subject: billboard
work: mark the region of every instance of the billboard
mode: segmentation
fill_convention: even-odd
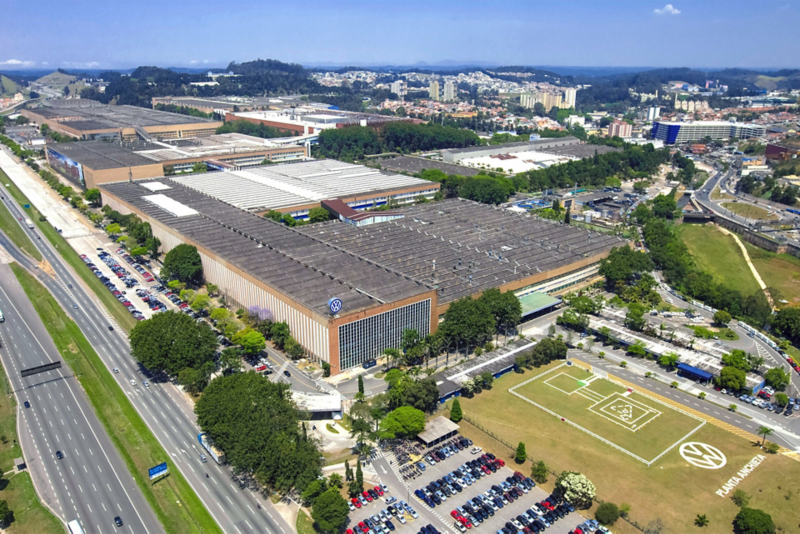
[[[85,181],[82,166],[78,163],[48,147],[47,151],[48,155],[48,160],[51,166],[64,175],[73,181],[78,183],[83,187],[85,187]]]
[[[21,369],[21,377],[25,377],[44,372],[60,368],[61,366],[61,361],[54,362],[39,366],[25,369]]]
[[[148,470],[149,474],[149,477],[151,481],[162,476],[166,476],[168,473],[168,467],[166,461],[153,467]]]

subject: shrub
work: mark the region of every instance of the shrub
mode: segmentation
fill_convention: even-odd
[[[604,525],[612,525],[620,517],[620,510],[616,504],[609,502],[605,502],[598,507],[595,513],[596,520]]]

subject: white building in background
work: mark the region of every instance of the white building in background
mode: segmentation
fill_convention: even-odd
[[[391,92],[397,94],[402,100],[406,96],[407,92],[407,82],[404,80],[398,80],[391,83],[390,88]]]
[[[651,122],[660,117],[660,107],[649,107],[647,113],[647,120]]]
[[[576,125],[585,126],[585,117],[580,115],[569,115],[565,120],[566,123],[573,126]]]
[[[575,108],[576,102],[576,98],[577,88],[565,88],[564,91],[564,95],[562,104],[564,108]]]
[[[440,86],[438,81],[434,80],[430,82],[428,91],[429,93],[429,97],[431,100],[438,101],[440,100]]]
[[[453,82],[449,81],[444,84],[444,95],[443,100],[447,102],[454,101],[456,100],[456,86]]]

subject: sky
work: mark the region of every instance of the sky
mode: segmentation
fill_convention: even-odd
[[[0,12],[5,22],[0,33],[0,70],[31,68],[127,68],[145,65],[168,67],[224,67],[231,61],[242,62],[259,58],[313,65],[380,65],[453,64],[731,68],[800,68],[800,46],[796,45],[800,21],[800,2],[793,0],[665,0],[521,0],[378,0],[368,1],[170,0],[0,0]]]

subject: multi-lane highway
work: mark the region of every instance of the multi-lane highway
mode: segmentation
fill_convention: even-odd
[[[61,360],[60,355],[42,322],[7,263],[0,265],[0,304],[5,320],[0,326],[1,357],[20,407],[20,441],[26,461],[46,503],[65,521],[78,520],[87,532],[115,532],[114,517],[122,518],[124,530],[134,533],[144,532],[153,533],[164,531],[95,414],[79,383],[72,375],[68,366],[23,378],[20,374],[21,370]]]
[[[45,238],[38,239],[38,229],[31,230],[21,225],[54,270],[56,279],[46,277],[46,286],[60,303],[71,312],[76,322],[107,367],[120,370],[113,375],[140,415],[223,530],[230,533],[268,532],[288,534],[292,529],[267,499],[262,498],[255,485],[233,478],[229,468],[211,462],[201,463],[199,446],[197,439],[198,429],[192,405],[171,382],[161,383],[148,376],[131,356],[128,341],[119,328],[109,329],[114,324],[101,304],[92,297],[79,278],[65,263]],[[35,263],[4,238],[1,243],[19,263],[32,270]],[[4,203],[16,218],[25,218],[24,211],[6,194]],[[153,384],[145,389],[141,382],[146,379]],[[71,308],[74,302],[79,308]]]

